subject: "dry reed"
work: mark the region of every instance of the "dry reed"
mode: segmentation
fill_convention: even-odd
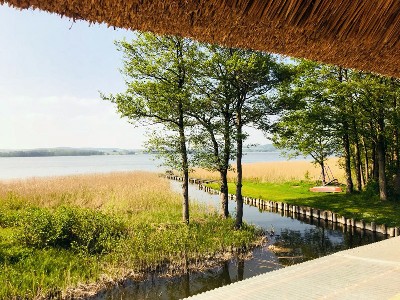
[[[306,160],[301,160],[297,161],[264,162],[250,163],[243,164],[243,179],[248,181],[269,182],[282,182],[304,180],[310,180],[315,181],[320,179],[321,171],[319,167]],[[332,158],[327,161],[327,164],[332,172],[333,176],[341,182],[344,182],[344,171],[340,167],[340,160],[336,158]],[[195,169],[190,175],[195,178],[218,180],[220,179],[218,173],[208,171],[201,169]],[[236,180],[236,174],[234,171],[230,171],[228,175],[228,181],[232,182]],[[331,176],[330,171],[329,174]]]
[[[80,175],[56,177],[38,178],[33,178],[22,180],[13,180],[0,182],[0,199],[14,198],[13,202],[15,206],[15,198],[19,198],[21,205],[31,205],[54,208],[63,205],[70,205],[106,211],[116,211],[133,213],[143,211],[149,211],[160,208],[160,205],[167,203],[180,204],[180,198],[178,194],[172,192],[170,188],[170,183],[166,180],[153,173],[139,172],[120,172],[116,173]]]

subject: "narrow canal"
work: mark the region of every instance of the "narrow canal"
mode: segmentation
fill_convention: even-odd
[[[264,273],[347,249],[375,242],[386,238],[383,234],[369,232],[356,229],[347,230],[346,226],[311,219],[293,214],[288,215],[281,212],[263,211],[256,207],[244,205],[244,218],[247,223],[254,224],[261,227],[268,232],[268,243],[264,246],[253,250],[251,259],[233,259],[215,268],[199,273],[192,273],[184,276],[171,278],[161,278],[153,276],[142,282],[130,281],[124,282],[123,286],[110,290],[105,291],[96,297],[96,299],[179,299],[200,293]],[[196,201],[219,208],[219,195],[213,195],[197,189],[197,185],[190,185],[189,193],[192,201]],[[181,182],[171,181],[172,188],[179,192],[181,188]],[[234,214],[236,203],[230,200],[230,213]]]

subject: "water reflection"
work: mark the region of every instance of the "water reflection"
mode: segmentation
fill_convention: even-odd
[[[245,205],[244,210],[244,215],[246,222],[261,226],[267,231],[273,231],[273,235],[269,236],[269,244],[254,250],[251,259],[245,260],[237,258],[226,262],[216,268],[200,273],[190,273],[180,277],[168,278],[160,278],[154,275],[149,277],[146,281],[139,282],[126,280],[122,285],[111,290],[105,290],[94,298],[97,299],[179,299],[200,293],[257,275],[298,263],[317,258],[343,250],[371,243],[384,239],[384,235],[340,225],[318,219],[311,219],[305,216],[287,212],[278,212],[273,210],[263,211],[256,207]],[[197,190],[195,186],[190,186],[190,193],[192,200],[219,207],[219,195],[210,195],[202,191]],[[172,186],[175,190],[180,191],[180,182],[171,182]],[[230,202],[230,214],[234,213],[235,202]]]
[[[314,225],[313,228],[305,228],[301,230],[281,229],[280,235],[277,236],[272,243],[274,245],[269,249],[278,255],[279,262],[283,265],[286,266],[325,256],[336,252],[372,243],[385,239],[384,234],[375,233],[368,231],[361,230],[361,229],[325,221],[321,219],[315,219],[292,213],[290,217],[309,224]]]
[[[236,260],[225,262],[219,267],[200,273],[187,274],[179,277],[169,278],[159,278],[156,276],[149,276],[146,281],[140,281],[127,280],[122,285],[111,290],[105,290],[91,299],[179,299],[200,293],[239,281],[249,277],[252,273],[246,272],[255,266],[253,261]]]

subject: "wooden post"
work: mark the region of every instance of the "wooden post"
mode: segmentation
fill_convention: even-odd
[[[395,228],[393,227],[388,227],[387,229],[387,233],[390,237],[394,237],[395,235]]]
[[[375,222],[371,222],[371,230],[372,232],[376,232],[376,223]]]
[[[338,217],[336,213],[332,213],[332,221],[333,223],[337,223],[338,221]]]

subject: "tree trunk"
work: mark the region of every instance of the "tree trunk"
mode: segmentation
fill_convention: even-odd
[[[221,180],[221,185],[220,192],[221,192],[220,196],[221,210],[220,214],[225,218],[228,218],[229,216],[228,201],[228,189],[227,174],[227,170],[224,170],[220,172]]]
[[[356,178],[357,190],[360,191],[362,190],[362,185],[361,166],[361,159],[358,141],[356,141],[354,149],[355,153],[354,152],[355,158],[355,168]]]
[[[237,279],[238,281],[242,281],[244,278],[244,263],[245,265],[244,259],[238,259],[237,266]]]
[[[320,164],[321,169],[322,181],[322,185],[325,185],[326,184],[326,180],[325,167],[324,162],[322,159],[319,164]]]
[[[237,176],[236,191],[236,200],[237,206],[236,217],[236,221],[235,225],[236,229],[240,229],[242,226],[243,220],[243,208],[242,185],[242,158],[243,144],[242,127],[241,112],[237,110],[236,123],[236,142],[237,146],[236,161]]]
[[[372,153],[373,165],[372,175],[374,180],[377,182],[379,179],[379,171],[378,162],[378,158],[377,151],[378,153],[377,147],[377,143],[374,142],[373,145]]]
[[[385,143],[385,139],[383,135],[384,126],[384,122],[383,118],[380,118],[378,122],[379,122],[379,130],[377,148],[378,163],[379,185],[379,190],[380,200],[384,201],[387,200],[387,185],[385,169],[386,169],[386,162]]]
[[[345,163],[345,167],[346,187],[346,193],[353,193],[354,187],[353,189],[353,184],[351,170],[351,160],[350,145],[348,133],[348,124],[346,120],[343,124],[344,132],[342,139],[343,139],[344,153]]]
[[[343,116],[343,124],[342,122],[343,130],[343,134],[342,139],[344,151],[345,165],[346,189],[346,193],[353,193],[354,189],[352,178],[351,169],[351,159],[350,142],[349,133],[350,129],[348,117],[348,106],[346,103],[352,102],[350,98],[344,96],[342,100],[344,105],[342,108],[344,114]],[[343,75],[345,78],[348,82],[348,74],[347,69],[343,69],[342,67],[339,67],[338,80],[341,84],[343,81]]]
[[[221,185],[220,189],[221,193],[220,197],[221,201],[220,202],[221,208],[220,213],[222,217],[226,218],[229,216],[228,205],[228,194],[227,175],[227,171],[229,163],[229,152],[227,159],[225,154],[226,148],[224,148],[223,161],[221,161],[219,149],[219,145],[215,137],[215,135],[212,129],[208,128],[211,139],[213,144],[214,154],[215,157],[218,161],[218,167],[220,175],[221,181]],[[228,147],[227,151],[231,150]],[[207,127],[207,125],[204,126]]]
[[[379,189],[380,199],[384,201],[387,200],[387,186],[385,170],[385,153],[383,137],[380,136],[379,139],[377,150],[378,157],[378,161],[379,181]]]
[[[364,153],[364,157],[365,163],[364,171],[365,177],[364,182],[366,185],[369,180],[369,176],[370,172],[369,167],[369,159],[367,146],[363,137],[362,136],[362,141]]]
[[[179,139],[182,162],[183,179],[182,190],[183,197],[182,208],[183,222],[189,225],[189,194],[188,190],[189,182],[189,168],[187,151],[186,144],[185,128],[184,115],[184,108],[182,100],[178,100],[178,111],[179,117],[178,121],[179,135]],[[183,89],[185,82],[186,71],[182,63],[183,59],[183,46],[179,37],[176,43],[176,52],[179,63],[178,70],[179,80],[178,85],[179,89]]]
[[[180,148],[182,160],[183,181],[182,188],[183,200],[182,204],[182,208],[183,222],[189,225],[189,194],[188,190],[189,182],[189,172],[188,159],[186,145],[186,138],[184,129],[183,112],[183,105],[181,101],[179,104],[179,110],[180,114],[179,119],[179,134]]]
[[[357,190],[360,191],[362,190],[362,173],[361,175],[362,169],[361,171],[362,166],[361,159],[360,150],[360,146],[358,130],[355,116],[356,114],[353,103],[351,103],[351,111],[352,113],[350,117],[351,119],[352,128],[354,140],[354,152],[355,172],[356,178]]]
[[[226,103],[224,109],[224,139],[223,166],[221,176],[221,213],[223,213],[223,217],[228,218],[229,216],[229,208],[228,191],[227,174],[228,170],[231,151],[231,118],[232,116],[230,112],[230,108],[229,103]],[[223,185],[225,187],[223,191],[222,189]]]
[[[398,196],[400,195],[400,161],[399,154],[400,156],[399,145],[399,132],[397,128],[398,127],[396,127],[394,135],[395,143],[395,174],[393,180],[393,186],[395,195]]]

